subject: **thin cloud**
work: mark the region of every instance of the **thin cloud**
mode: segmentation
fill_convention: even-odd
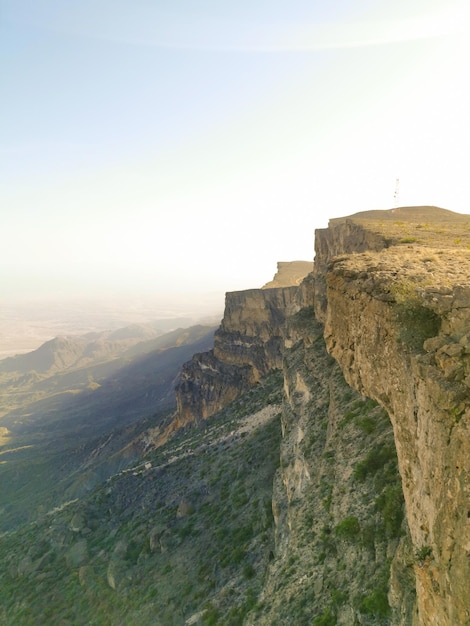
[[[54,6],[38,3],[34,9],[26,12],[19,2],[15,11],[15,5],[10,5],[6,17],[11,21],[58,33],[109,41],[121,44],[179,50],[191,50],[213,52],[266,53],[301,52],[374,46],[440,37],[467,30],[469,26],[470,10],[464,5],[449,5],[439,10],[411,18],[343,23],[260,23],[238,20],[226,20],[208,17],[178,15],[164,12],[150,7],[119,6],[106,10],[106,6],[89,4],[74,12],[74,7],[60,5]]]

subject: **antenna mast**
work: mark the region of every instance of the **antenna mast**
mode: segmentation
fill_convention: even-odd
[[[394,196],[394,206],[396,209],[399,205],[399,179],[397,178],[396,180]]]

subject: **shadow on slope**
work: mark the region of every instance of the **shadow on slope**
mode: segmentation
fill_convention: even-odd
[[[256,601],[274,548],[271,500],[273,477],[279,463],[280,425],[279,414],[282,395],[282,376],[276,371],[259,386],[201,425],[180,431],[170,443],[151,452],[135,466],[115,476],[82,499],[45,514],[35,522],[0,538],[2,602],[0,608],[0,622],[6,626],[20,623],[24,626],[56,623],[71,624],[182,625],[186,623],[240,625]]]
[[[9,430],[0,452],[0,474],[3,486],[0,495],[1,526],[5,528],[32,517],[35,511],[62,501],[64,492],[82,493],[133,458],[131,448],[119,457],[115,453],[146,428],[157,425],[164,415],[175,406],[173,384],[181,366],[195,352],[212,348],[214,329],[202,326],[172,332],[152,342],[153,351],[143,354],[148,348],[134,346],[131,351],[136,354],[113,360],[113,372],[106,377],[101,376],[108,371],[108,363],[74,371],[55,374],[47,380],[48,390],[40,399],[13,410],[2,418],[2,427]],[[73,387],[73,382],[86,380],[87,376],[93,376],[96,384],[82,390]],[[114,456],[108,464],[107,456]]]

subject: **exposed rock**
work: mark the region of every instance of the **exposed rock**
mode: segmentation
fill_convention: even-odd
[[[399,553],[401,542],[407,545],[406,525],[402,526],[403,508],[397,471],[393,469],[396,458],[393,445],[393,434],[388,417],[376,404],[352,391],[345,382],[339,367],[327,353],[323,339],[323,326],[316,321],[310,306],[286,322],[292,346],[284,353],[285,404],[282,419],[281,465],[273,488],[273,510],[276,527],[276,552],[260,599],[266,608],[247,622],[255,626],[267,626],[274,623],[306,624],[317,618],[322,623],[351,624],[388,623],[391,616],[395,624],[410,625],[414,606],[413,586],[406,577],[407,563],[397,561],[396,570],[395,597],[391,598],[393,618],[388,605],[389,569],[386,561]],[[383,451],[387,454],[367,479],[357,480],[356,468],[368,458]],[[388,501],[386,514],[375,503]],[[383,471],[387,481],[379,475]]]
[[[84,513],[78,512],[73,515],[73,516],[70,522],[70,529],[74,532],[79,532],[85,528],[86,524],[85,520],[83,514]]]
[[[272,281],[270,281],[263,286],[262,289],[273,288],[286,287],[294,285],[300,285],[304,278],[313,271],[313,262],[301,261],[293,261],[289,262],[277,262],[277,271]]]
[[[256,290],[227,295],[226,312],[211,355],[197,356],[180,380],[178,408],[185,424],[191,416],[204,417],[256,382],[268,369],[277,367],[301,339],[305,347],[303,371],[300,362],[287,376],[285,386],[289,408],[283,419],[282,474],[276,484],[273,508],[277,526],[277,558],[282,560],[294,536],[296,508],[305,497],[320,467],[313,467],[302,452],[303,441],[312,436],[312,423],[302,421],[302,408],[319,403],[319,388],[309,380],[308,347],[313,345],[321,329],[299,336],[290,322],[302,307],[313,305],[317,319],[323,323],[327,349],[339,364],[348,383],[360,393],[378,401],[392,421],[406,505],[406,515],[412,544],[387,550],[387,558],[393,557],[389,598],[393,608],[392,624],[470,624],[470,617],[465,588],[469,578],[470,533],[467,514],[470,509],[468,488],[470,449],[468,433],[470,370],[470,289],[469,216],[462,216],[434,207],[413,207],[381,212],[368,212],[331,221],[329,228],[316,232],[314,297],[311,280],[304,281],[299,289],[273,290],[269,301]],[[417,596],[416,613],[409,593],[412,569]],[[320,573],[311,583],[319,596],[325,584]],[[338,615],[342,624],[353,618],[346,609]],[[327,433],[335,431],[331,413]],[[414,556],[426,552],[427,558],[422,562]],[[349,473],[344,468],[343,485]]]
[[[177,384],[177,413],[147,434],[145,449],[167,442],[148,460],[115,476],[106,490],[92,492],[93,506],[72,505],[41,527],[48,540],[36,541],[36,527],[24,528],[19,535],[6,535],[5,573],[0,573],[10,604],[1,615],[24,615],[22,581],[53,579],[51,571],[65,556],[70,593],[78,580],[88,598],[93,592],[119,620],[135,623],[183,624],[227,619],[253,626],[324,624],[375,626],[469,626],[470,534],[470,394],[470,216],[460,216],[431,206],[364,213],[336,220],[317,234],[315,269],[299,285],[228,293],[224,318],[215,338],[214,350],[198,354],[184,366]],[[56,595],[55,581],[48,590],[50,599]],[[27,549],[17,554],[24,537]],[[282,386],[281,445],[279,439]]]
[[[88,587],[92,586],[95,582],[95,577],[96,579],[95,573],[92,566],[88,565],[83,565],[79,567],[78,572],[79,581],[80,585],[84,587]]]
[[[369,255],[365,254],[331,260],[330,251],[341,252],[338,242],[347,241],[352,230],[348,220],[321,234],[318,264],[325,269],[326,306],[316,307],[325,322],[325,337],[330,354],[338,361],[349,384],[364,394],[377,400],[388,412],[392,421],[406,504],[407,519],[415,552],[429,548],[429,563],[415,565],[418,612],[417,624],[449,625],[470,623],[467,587],[470,579],[470,532],[469,515],[470,441],[468,429],[470,410],[468,387],[470,363],[462,348],[470,328],[470,311],[467,290],[464,286],[452,285],[452,281],[467,280],[470,275],[470,258],[467,251],[451,252],[459,261],[459,272],[450,276],[447,251],[416,248],[408,255],[393,248]],[[372,226],[364,222],[354,226],[355,235],[365,241],[370,238],[375,242],[378,235]],[[437,259],[432,278],[423,279],[422,265],[430,255]],[[379,296],[383,293],[392,295],[389,301]]]
[[[118,590],[119,585],[125,576],[127,571],[127,567],[125,562],[125,558],[128,547],[128,543],[126,539],[122,539],[117,541],[110,559],[107,570],[107,581],[110,587],[114,590]]]
[[[182,498],[179,504],[177,509],[176,516],[178,518],[182,518],[187,516],[194,512],[194,507],[192,503],[186,498]]]
[[[78,568],[81,566],[85,565],[88,559],[88,547],[86,539],[80,539],[73,544],[68,551],[66,555],[66,561],[68,566],[72,568]]]
[[[17,568],[17,572],[18,576],[22,576],[26,575],[30,572],[32,571],[32,561],[31,556],[27,555],[22,558],[18,564]]]
[[[173,426],[178,428],[194,421],[205,419],[228,404],[257,383],[270,371],[282,367],[282,359],[286,319],[300,309],[302,299],[308,287],[298,288],[293,286],[273,289],[256,289],[227,293],[224,316],[219,329],[215,332],[214,347],[212,351],[195,355],[192,360],[184,365],[175,388],[177,407],[176,417]]]

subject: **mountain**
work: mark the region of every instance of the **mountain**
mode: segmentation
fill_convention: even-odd
[[[387,211],[365,212],[331,221],[327,229],[316,230],[314,269],[302,281],[227,294],[223,320],[210,347],[195,353],[182,367],[175,381],[176,407],[156,423],[133,422],[140,432],[125,433],[121,442],[136,455],[103,484],[97,481],[89,493],[74,497],[0,537],[2,602],[0,621],[6,624],[188,625],[192,624],[261,625],[342,625],[451,626],[469,624],[468,601],[470,529],[468,523],[469,499],[470,271],[470,218],[435,207],[403,207]]]
[[[214,329],[206,326],[194,326],[157,336],[147,327],[132,326],[117,331],[53,339],[31,353],[0,361],[0,388],[2,396],[2,438],[0,474],[3,486],[0,493],[1,525],[6,529],[19,520],[34,517],[35,511],[61,502],[65,496],[76,497],[129,462],[138,451],[128,447],[128,442],[142,430],[158,423],[175,405],[173,385],[180,368],[194,351],[209,349],[213,344]]]

